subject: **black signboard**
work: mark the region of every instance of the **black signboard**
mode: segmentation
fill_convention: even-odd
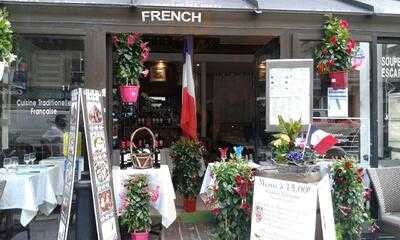
[[[97,229],[98,240],[120,240],[113,188],[112,185],[111,170],[109,158],[109,147],[107,143],[107,138],[105,126],[105,118],[101,92],[97,90],[83,89],[82,92],[82,101],[83,117],[90,172],[93,198]]]
[[[67,159],[65,163],[64,182],[63,197],[61,205],[61,213],[59,225],[58,234],[57,240],[67,240],[69,222],[70,216],[74,182],[74,177],[76,165],[78,133],[78,127],[80,114],[81,94],[81,89],[77,89],[72,91],[71,101],[70,118],[70,127],[68,141],[68,154]]]

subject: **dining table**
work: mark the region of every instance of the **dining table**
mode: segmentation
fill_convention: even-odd
[[[39,212],[40,212],[49,216],[59,203],[59,201],[56,197],[62,195],[62,188],[60,188],[60,180],[63,178],[59,176],[61,172],[58,165],[54,164],[36,164],[32,165],[19,165],[15,170],[7,170],[3,168],[0,168],[0,180],[5,180],[6,182],[2,197],[0,199],[0,210],[5,209],[21,209],[20,221],[21,225],[25,227],[32,221]]]

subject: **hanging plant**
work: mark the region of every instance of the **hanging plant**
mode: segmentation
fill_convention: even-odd
[[[144,63],[148,60],[150,53],[150,49],[147,42],[142,41],[141,37],[141,33],[136,32],[132,33],[124,33],[116,34],[112,37],[112,41],[116,55],[116,59],[114,69],[117,79],[121,83],[120,92],[122,101],[126,103],[134,103],[137,101],[139,93],[139,79],[142,74],[145,78],[149,72],[149,70],[144,70]]]
[[[377,227],[371,218],[366,207],[366,203],[370,200],[371,194],[371,189],[365,189],[362,182],[364,175],[364,169],[358,167],[356,162],[352,159],[343,159],[335,162],[332,169],[333,182],[333,194],[334,212],[336,227],[336,231],[339,239],[353,240],[357,240],[361,238],[362,229],[365,223],[370,226],[370,231],[376,231]]]
[[[13,31],[12,30],[10,21],[8,19],[9,14],[5,8],[1,9],[0,10],[0,81],[2,77],[4,72],[4,68],[7,66],[16,59],[16,57],[12,52],[13,47],[12,46]]]
[[[352,58],[356,51],[356,42],[351,36],[349,25],[349,23],[345,20],[328,14],[328,18],[323,27],[323,38],[320,47],[314,52],[315,67],[320,76],[323,76],[329,74],[331,79],[335,79],[332,81],[333,87],[342,88],[347,87],[348,72],[352,67]]]

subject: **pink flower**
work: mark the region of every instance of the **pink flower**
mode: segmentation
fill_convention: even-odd
[[[144,76],[142,77],[147,77],[149,73],[149,70],[147,69],[144,70],[140,73]]]
[[[327,62],[328,66],[330,66],[331,67],[335,65],[335,61],[332,59],[328,60],[328,64]]]
[[[154,204],[158,199],[159,197],[159,186],[157,186],[155,190],[151,191],[151,195],[150,193],[151,197],[150,198],[152,203]]]
[[[339,23],[341,28],[346,29],[350,28],[349,27],[349,23],[345,20],[341,19]]]
[[[127,46],[130,47],[135,43],[136,39],[134,35],[130,34],[129,36],[128,34],[127,41]]]
[[[248,202],[244,202],[240,205],[240,209],[242,209],[248,214],[250,214],[251,213],[251,209],[249,204]]]
[[[368,188],[369,189],[365,189],[364,193],[363,191],[363,196],[365,201],[370,201],[371,199],[372,193],[372,189]]]
[[[120,41],[118,36],[116,35],[114,35],[112,39],[113,44],[116,46],[118,45],[119,41]]]
[[[140,43],[140,48],[143,50],[148,49],[148,42],[144,42]]]
[[[211,209],[212,214],[217,215],[220,213],[220,208],[215,208]]]

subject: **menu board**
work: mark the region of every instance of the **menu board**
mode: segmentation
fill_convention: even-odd
[[[277,131],[278,117],[280,115],[286,120],[292,119],[297,120],[301,119],[302,125],[307,125],[311,122],[312,97],[313,59],[282,59],[278,60],[267,60],[266,63],[267,68],[266,81],[266,131]]]
[[[318,190],[318,198],[320,211],[322,232],[324,240],[336,240],[336,235],[334,219],[333,210],[333,209],[330,180],[328,174],[326,174],[318,184],[317,186]]]
[[[88,156],[94,205],[94,209],[96,221],[98,240],[120,240],[118,225],[111,174],[111,170],[109,158],[109,147],[107,143],[107,138],[105,126],[105,117],[102,99],[102,95],[101,91],[88,89],[82,89],[82,100],[83,118]]]
[[[59,226],[57,240],[67,240],[69,222],[70,216],[72,199],[74,183],[74,177],[76,165],[78,133],[78,127],[80,115],[81,89],[72,90],[71,97],[70,122],[69,138],[68,143],[68,149],[67,158],[65,162],[64,186],[63,193],[63,197],[61,205],[61,210]]]
[[[251,240],[275,239],[284,240],[295,240],[314,239],[315,235],[317,200],[317,186],[314,184],[301,183],[255,176],[255,181],[252,213],[251,236]]]

